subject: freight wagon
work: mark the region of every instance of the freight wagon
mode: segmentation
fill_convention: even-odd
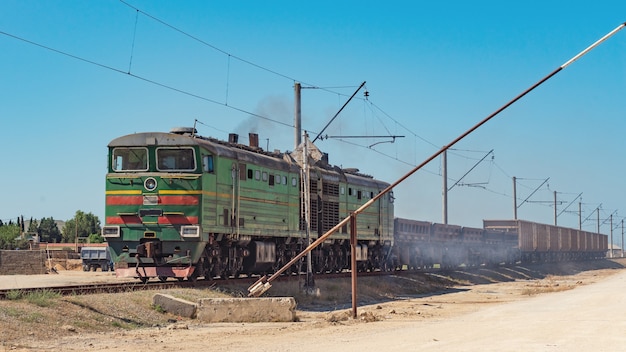
[[[427,269],[435,267],[442,268],[453,268],[461,266],[470,267],[474,266],[507,264],[514,263],[520,260],[516,234],[504,231],[480,228],[464,227],[457,225],[434,223],[424,221],[401,218],[395,218],[394,229],[395,233],[394,244],[394,263],[397,269]]]
[[[484,228],[490,230],[503,231],[517,236],[522,262],[570,261],[605,258],[608,248],[608,239],[606,235],[568,228],[522,220],[483,220]]]

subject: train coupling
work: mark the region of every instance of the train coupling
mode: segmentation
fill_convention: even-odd
[[[249,293],[247,297],[258,297],[260,296],[271,288],[271,285],[268,280],[266,275],[265,275],[248,288]]]

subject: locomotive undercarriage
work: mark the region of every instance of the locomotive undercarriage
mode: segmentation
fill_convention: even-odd
[[[136,277],[145,283],[151,278],[159,278],[162,282],[171,277],[181,280],[187,279],[193,281],[201,277],[207,280],[218,278],[228,279],[233,277],[272,274],[289,262],[307,247],[303,238],[249,237],[243,239],[235,239],[226,235],[210,234],[209,240],[195,264],[192,263],[192,252],[165,248],[168,244],[157,239],[145,239],[133,249],[125,250],[116,264],[117,275],[124,277]],[[311,251],[312,263],[312,272],[316,274],[335,273],[350,269],[351,248],[348,240],[329,240]],[[374,241],[370,241],[357,244],[357,271],[389,270],[392,266],[387,261],[389,249]],[[290,275],[307,272],[305,256],[289,267],[283,274]]]
[[[196,266],[193,277],[203,277],[207,279],[237,277],[241,275],[263,275],[277,271],[289,262],[306,248],[305,241],[300,238],[255,238],[244,242],[231,240],[223,236],[212,236]],[[312,263],[312,271],[317,274],[332,273],[337,273],[350,268],[351,249],[348,240],[332,240],[323,244],[311,251]],[[386,252],[380,244],[369,245],[364,243],[359,245],[359,251],[357,257],[357,271],[389,270]],[[305,256],[287,269],[284,274],[289,275],[306,272]],[[221,241],[216,239],[222,237]]]
[[[606,254],[603,252],[594,252],[590,251],[588,252],[523,252],[521,256],[522,261],[526,263],[542,263],[553,262],[576,261],[592,260],[605,258]]]

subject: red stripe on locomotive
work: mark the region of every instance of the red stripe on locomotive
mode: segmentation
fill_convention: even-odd
[[[189,225],[198,224],[199,217],[195,216],[188,216],[176,214],[165,214],[157,219],[157,223],[164,225]],[[137,215],[122,215],[120,216],[111,216],[106,218],[106,223],[111,225],[134,224],[142,224],[142,219]]]
[[[199,205],[199,196],[177,195],[175,196],[158,196],[158,204],[169,205],[185,205],[192,206]],[[126,196],[108,195],[106,198],[106,205],[143,205],[143,196]]]

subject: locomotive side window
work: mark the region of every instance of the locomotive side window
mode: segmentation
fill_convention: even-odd
[[[148,171],[148,153],[147,148],[114,148],[112,155],[112,169],[117,172],[126,171]]]
[[[214,165],[213,156],[211,155],[204,155],[203,158],[203,171],[209,173],[213,173],[214,171]]]
[[[292,177],[292,182],[291,182],[293,187],[296,187],[297,185],[297,179],[294,177]]]
[[[248,169],[247,172],[247,177],[248,179],[252,179],[253,177],[253,171],[252,169]]]
[[[274,186],[275,182],[275,178],[273,174],[270,174],[269,177],[269,186]]]
[[[266,172],[262,172],[262,180],[265,181],[263,182],[268,181],[268,173]]]
[[[157,148],[156,152],[157,164],[157,170],[162,171],[194,171],[196,168],[195,164],[194,149],[192,148]]]
[[[260,180],[260,170],[255,170],[255,178],[257,181]]]
[[[287,178],[286,176],[282,176],[282,184],[287,185]]]

